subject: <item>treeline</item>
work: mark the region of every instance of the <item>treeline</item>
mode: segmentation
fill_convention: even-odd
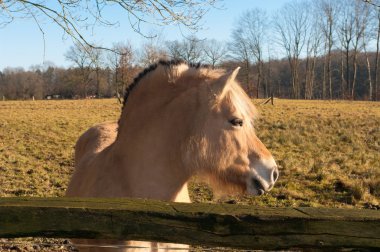
[[[20,68],[8,68],[0,73],[0,99],[33,99],[44,99],[48,96],[55,95],[60,98],[73,99],[95,97],[122,97],[123,91],[136,75],[145,66],[128,65],[130,66],[119,66],[113,69],[109,67],[96,69],[90,66],[82,68],[76,67],[67,69],[53,66],[44,66],[27,70]],[[243,67],[238,78],[251,97],[258,97],[263,98],[272,95],[282,98],[293,98],[292,76],[287,58],[279,60],[272,60],[263,64],[263,69],[261,85],[258,92],[255,83],[258,77],[258,67],[256,63],[249,68],[250,81],[253,85],[247,85],[246,78],[247,70]],[[322,55],[315,60],[314,81],[309,83],[307,79],[307,59],[300,60],[300,91],[302,99],[325,99],[323,92],[323,86],[325,67],[325,60]],[[355,92],[357,100],[369,100],[369,77],[367,69],[367,55],[370,63],[374,64],[376,57],[376,53],[360,54],[358,56]],[[341,57],[340,52],[334,51],[331,57],[331,66],[334,70],[331,77],[332,81],[332,99],[351,98],[344,96],[345,84],[342,80],[340,71],[336,71],[341,67]],[[240,62],[231,60],[219,61],[217,66],[229,69],[244,65]],[[375,76],[374,69],[371,69],[371,77]]]
[[[115,87],[114,81],[114,75],[109,68],[103,69],[99,69],[97,73],[89,68],[84,69],[72,68],[68,69],[50,66],[43,70],[30,70],[26,71],[18,68],[8,68],[0,73],[0,99],[9,99],[11,100],[22,99],[26,100],[31,99],[48,99],[46,98],[73,99],[99,97],[113,97],[120,94],[122,87]],[[83,71],[89,72],[85,80],[83,77]],[[132,78],[132,72],[128,72],[128,79]]]
[[[301,59],[299,62],[298,99],[338,99],[373,100],[380,100],[380,92],[379,88],[372,87],[372,99],[371,99],[370,82],[374,85],[375,75],[375,68],[370,68],[370,72],[368,72],[368,63],[375,66],[376,56],[376,52],[366,53],[357,53],[356,72],[355,80],[356,84],[351,92],[354,94],[354,98],[347,91],[346,82],[340,70],[342,66],[342,61],[341,52],[337,51],[332,51],[331,56],[331,90],[327,79],[326,62],[325,56],[319,56],[314,59],[313,73],[308,72],[308,64],[310,64],[310,59]],[[273,95],[280,98],[287,98],[294,99],[295,97],[291,70],[287,59],[281,59],[263,63],[263,72],[261,78],[261,84],[259,88],[259,92],[257,92],[257,86],[253,83],[251,90],[250,96],[263,98]],[[258,66],[255,65],[250,68],[251,79],[257,83],[258,75]],[[245,72],[240,75],[240,81],[244,83],[247,73]],[[245,89],[249,90],[249,85],[245,85]]]
[[[351,0],[293,0],[281,7],[271,16],[261,9],[248,10],[241,15],[231,33],[231,41],[203,40],[193,36],[185,38],[180,41],[166,41],[158,37],[148,39],[138,50],[128,43],[115,43],[110,51],[84,45],[78,43],[72,46],[65,55],[66,59],[72,63],[72,67],[65,69],[53,66],[35,66],[27,71],[17,68],[8,68],[0,72],[0,95],[8,99],[42,99],[49,95],[55,95],[64,98],[106,97],[121,96],[124,89],[141,69],[161,59],[182,59],[189,62],[202,62],[211,66],[231,69],[237,66],[243,67],[238,78],[252,97],[267,97],[271,95],[282,98],[307,99],[335,99],[380,100],[379,71],[380,8],[376,7],[377,1]]]

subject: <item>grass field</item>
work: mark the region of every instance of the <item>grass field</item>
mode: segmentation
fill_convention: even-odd
[[[366,102],[308,101],[276,100],[274,105],[257,105],[261,115],[256,123],[257,134],[272,153],[280,167],[280,177],[274,190],[262,197],[225,197],[221,199],[213,199],[212,193],[207,186],[194,182],[191,186],[191,198],[196,202],[223,201],[266,206],[315,206],[379,208],[380,198],[380,103]],[[104,121],[117,120],[120,114],[120,105],[114,100],[66,100],[64,101],[10,101],[0,102],[0,196],[63,196],[73,169],[73,151],[76,140],[80,134],[92,125]]]
[[[193,201],[200,202],[218,201],[241,204],[250,204],[262,206],[312,206],[372,208],[379,209],[380,197],[380,103],[364,102],[310,101],[275,100],[275,106],[259,104],[258,109],[261,115],[256,123],[257,134],[272,153],[280,167],[280,177],[275,187],[269,194],[259,197],[244,196],[215,199],[210,189],[203,184],[195,182],[191,184],[191,197]],[[78,100],[74,101],[0,101],[0,197],[11,196],[63,196],[73,169],[73,153],[76,140],[82,132],[92,125],[104,121],[117,120],[120,114],[120,105],[114,100]],[[60,239],[42,239],[24,239],[0,240],[0,250],[11,251],[13,247],[17,251],[72,251],[72,247],[65,245],[67,241]]]

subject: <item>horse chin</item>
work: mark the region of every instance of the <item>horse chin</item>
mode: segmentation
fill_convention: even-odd
[[[246,193],[247,189],[246,184],[243,179],[241,180],[235,179],[237,178],[233,179],[230,177],[220,176],[216,177],[211,175],[203,174],[197,176],[198,180],[207,184],[212,188],[214,196],[217,198],[222,198],[220,197],[228,196],[241,195]]]
[[[245,194],[246,190],[246,187],[242,185],[233,184],[224,182],[221,182],[217,183],[213,183],[211,186],[213,190],[215,196],[218,198],[225,196],[235,196]]]
[[[255,176],[249,176],[246,182],[247,194],[254,196],[260,196],[264,194],[265,194],[265,192],[264,188],[260,182],[259,183],[259,179],[255,178]]]
[[[258,189],[252,186],[248,186],[247,184],[247,194],[254,196],[260,196],[264,194],[266,192],[262,189]]]

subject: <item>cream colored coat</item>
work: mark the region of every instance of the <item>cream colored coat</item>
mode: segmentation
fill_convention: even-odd
[[[190,202],[187,183],[194,174],[207,178],[215,189],[223,189],[224,193],[248,193],[259,195],[271,189],[278,177],[278,169],[270,153],[256,136],[253,125],[256,111],[249,98],[235,80],[238,70],[227,73],[221,70],[191,67],[183,63],[170,63],[162,62],[149,70],[137,80],[131,90],[118,123],[103,123],[90,128],[78,140],[75,150],[75,171],[67,190],[67,196],[84,197],[124,197],[145,198],[181,202]],[[153,243],[129,242],[128,245],[152,246],[148,251],[154,251],[156,246],[165,247],[170,245]],[[100,243],[105,241],[82,241],[77,244]],[[106,251],[106,249],[100,249],[96,251]]]

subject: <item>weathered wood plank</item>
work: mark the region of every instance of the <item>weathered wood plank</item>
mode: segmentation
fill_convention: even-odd
[[[231,247],[250,249],[279,249],[311,247],[316,248],[355,248],[380,249],[380,211],[352,209],[296,208],[259,208],[251,206],[216,204],[186,204],[134,199],[95,199],[73,198],[0,198],[0,237],[6,238],[13,237],[43,237],[80,238],[96,238],[134,240],[145,240],[180,243],[197,245]]]

